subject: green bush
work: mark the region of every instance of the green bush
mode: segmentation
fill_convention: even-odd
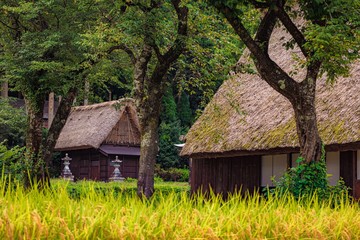
[[[164,179],[160,178],[162,177],[156,176],[154,178],[154,182],[157,183],[165,182],[164,181]]]
[[[137,179],[136,178],[132,178],[128,177],[129,178],[125,178],[124,182],[133,183],[137,182]]]
[[[25,137],[26,117],[25,110],[22,108],[15,108],[10,104],[16,100],[14,99],[0,98],[0,142],[3,142],[2,145],[6,145],[9,148],[19,145],[19,146],[23,146],[25,142],[24,135]]]
[[[276,192],[277,194],[282,195],[289,193],[293,195],[297,199],[304,197],[314,196],[315,192],[320,200],[327,200],[331,199],[334,200],[343,198],[344,196],[348,196],[348,192],[349,188],[345,186],[344,182],[341,178],[338,182],[336,186],[330,186],[328,180],[328,175],[326,169],[325,156],[325,152],[323,148],[321,160],[317,162],[313,161],[309,163],[305,163],[303,158],[299,157],[296,161],[298,164],[298,166],[289,169],[279,181],[275,182],[276,188],[271,190],[272,193]]]
[[[20,181],[23,179],[24,175],[26,172],[26,165],[24,161],[23,162],[24,158],[25,147],[22,147],[16,146],[10,149],[9,149],[5,146],[3,142],[1,143],[0,144],[0,166],[1,174],[5,177],[11,180],[16,180]]]
[[[158,165],[156,165],[155,170],[155,174],[158,178],[159,177],[165,181],[184,182],[188,182],[189,180],[189,169],[172,168],[168,169],[163,169]]]

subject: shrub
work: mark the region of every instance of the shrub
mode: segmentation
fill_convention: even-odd
[[[189,180],[189,169],[172,168],[168,169],[162,169],[158,164],[155,168],[155,172],[156,176],[161,178],[165,181],[185,182],[188,182]]]
[[[330,186],[328,182],[328,175],[326,169],[325,156],[325,152],[323,148],[322,155],[320,161],[316,162],[305,163],[303,158],[299,157],[296,161],[298,164],[298,166],[289,169],[280,180],[275,183],[276,188],[270,191],[275,192],[280,195],[284,195],[286,193],[290,193],[297,199],[301,197],[308,197],[312,196],[316,193],[320,200],[334,200],[342,198],[348,195],[349,188],[345,186],[344,182],[341,178],[338,182],[336,186]]]
[[[128,177],[129,178],[125,178],[124,182],[133,183],[137,182],[137,179],[136,178],[132,178]]]
[[[157,176],[154,177],[154,182],[156,183],[160,183],[165,181],[161,178],[162,177]]]
[[[22,147],[16,146],[10,149],[7,148],[4,144],[5,143],[0,143],[0,166],[1,174],[6,176],[8,179],[21,181],[23,179],[24,175],[26,172],[26,165],[23,160],[24,158],[25,147]]]
[[[25,136],[26,118],[25,110],[22,108],[15,108],[11,105],[13,101],[15,104],[15,99],[0,98],[0,142],[9,148],[13,147],[17,145],[23,146],[25,141],[24,136]]]

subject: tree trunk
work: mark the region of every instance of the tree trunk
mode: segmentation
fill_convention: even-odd
[[[1,97],[6,98],[8,98],[8,91],[9,87],[8,86],[8,82],[6,81],[2,83],[1,84]]]
[[[45,164],[46,168],[46,172],[48,175],[48,170],[50,165],[51,165],[52,156],[56,143],[57,140],[63,128],[70,113],[72,105],[76,96],[77,92],[76,88],[73,88],[69,90],[68,94],[64,97],[60,103],[55,115],[54,119],[49,129],[45,144],[44,143],[43,152],[43,157]]]
[[[34,184],[38,184],[39,188],[43,187],[49,183],[49,176],[46,172],[44,168],[44,163],[42,159],[41,149],[42,143],[43,116],[43,107],[45,102],[45,98],[36,101],[32,101],[25,98],[28,117],[28,127],[26,133],[26,147],[27,151],[26,153],[27,169],[28,173],[24,178],[24,184],[25,188],[30,188]]]
[[[158,151],[158,130],[160,115],[160,108],[165,86],[168,80],[165,77],[172,63],[176,61],[185,48],[187,35],[187,21],[188,9],[185,4],[181,4],[181,0],[171,0],[177,14],[178,21],[177,32],[177,37],[172,46],[162,55],[159,46],[156,45],[156,41],[152,38],[151,31],[147,30],[144,36],[144,45],[139,57],[135,60],[133,53],[129,54],[132,61],[135,65],[134,70],[134,91],[140,124],[141,138],[141,151],[137,193],[141,197],[150,198],[154,191],[154,170],[156,158]],[[151,74],[147,74],[149,67],[148,65],[152,56],[153,50],[156,56],[156,65]],[[156,28],[150,20],[149,29]],[[126,49],[125,51],[129,53]]]
[[[317,121],[315,103],[315,84],[305,84],[301,84],[294,103],[293,102],[293,107],[295,114],[297,133],[299,141],[300,147],[300,154],[304,159],[306,163],[310,163],[312,161],[319,161],[321,157],[321,153],[322,143],[318,130],[317,125]]]
[[[158,132],[159,118],[159,114],[151,114],[147,119],[146,125],[144,122],[141,125],[141,148],[139,170],[138,182],[137,187],[137,192],[140,197],[150,198],[153,194],[154,190],[154,171],[157,153],[158,153]],[[160,104],[156,105],[158,106],[153,106],[153,111],[158,112],[159,110]],[[159,104],[161,100],[160,98]]]

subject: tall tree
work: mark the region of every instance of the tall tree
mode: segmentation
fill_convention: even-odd
[[[29,187],[31,183],[37,182],[42,185],[49,184],[48,168],[56,141],[69,113],[79,85],[83,85],[83,75],[86,70],[96,60],[87,58],[86,51],[80,43],[82,33],[89,28],[93,16],[98,16],[94,12],[97,6],[91,1],[62,1],[58,0],[52,1],[24,1],[5,0],[0,2],[0,25],[1,67],[4,71],[4,78],[14,85],[16,90],[20,91],[25,98],[26,108],[28,118],[26,136],[27,161],[29,166],[28,173],[29,177],[25,178],[25,186]],[[47,96],[51,91],[63,96],[62,100],[45,140],[42,141],[42,129],[43,107]]]
[[[158,130],[161,104],[161,100],[167,86],[170,82],[168,75],[169,70],[172,65],[184,51],[186,45],[187,37],[188,8],[179,0],[159,0],[135,1],[121,1],[113,3],[108,2],[108,8],[104,8],[103,18],[98,21],[97,34],[88,33],[88,45],[93,45],[95,56],[97,53],[116,54],[113,50],[119,50],[128,56],[128,63],[131,62],[133,69],[133,78],[134,88],[133,93],[138,111],[141,134],[141,149],[138,182],[138,196],[149,198],[154,193],[154,171],[156,156],[158,152]],[[93,43],[101,43],[96,46]]]
[[[176,13],[177,19],[177,28],[173,34],[177,37],[167,47],[161,46],[156,41],[153,34],[162,30],[156,28],[155,14],[162,4],[155,4],[152,0],[151,8],[144,11],[147,19],[145,26],[144,43],[140,54],[135,63],[134,75],[135,97],[139,113],[140,126],[141,130],[141,152],[138,183],[138,194],[143,195],[148,198],[153,194],[154,188],[154,169],[158,147],[158,130],[160,114],[161,100],[168,82],[167,74],[170,67],[179,57],[184,50],[186,45],[187,33],[187,24],[188,10],[186,6],[182,6],[180,0],[171,0],[171,4]],[[149,68],[149,64],[153,53],[155,53],[154,66],[152,73]]]
[[[209,0],[210,4],[216,7],[223,15],[250,51],[258,72],[265,81],[273,88],[288,99],[292,105],[295,113],[297,133],[299,139],[301,156],[308,162],[320,160],[322,142],[318,132],[315,104],[315,92],[317,80],[321,74],[326,73],[330,82],[335,80],[338,76],[347,75],[350,63],[359,56],[360,45],[359,38],[360,13],[360,0],[299,0],[295,1],[275,0],[247,0],[239,1],[229,0],[225,1]],[[307,75],[299,82],[287,73],[275,62],[269,57],[269,39],[278,20],[292,36],[293,41],[286,43],[290,47],[294,44],[298,45],[305,60],[303,66]],[[254,38],[250,33],[245,24],[244,12],[240,10],[243,5],[256,9],[263,14]],[[306,20],[305,26],[298,26],[290,16],[300,16]]]

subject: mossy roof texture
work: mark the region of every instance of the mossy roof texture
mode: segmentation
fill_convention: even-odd
[[[186,143],[180,154],[184,156],[200,156],[210,154],[238,153],[249,154],[255,154],[260,151],[264,153],[272,149],[299,148],[293,109],[289,101],[274,90],[255,72],[254,74],[244,73],[235,74],[225,81],[206,108],[203,113],[191,128],[186,137]],[[316,102],[318,126],[321,137],[326,145],[335,145],[353,143],[360,144],[360,63],[356,62],[352,65],[349,78],[339,78],[335,84],[327,84],[325,74],[317,83]],[[290,35],[284,30],[282,26],[278,26],[273,32],[270,43],[270,57],[297,81],[301,81],[305,75],[305,71],[300,68],[298,59],[303,59],[299,47],[287,51],[283,45],[284,39],[290,39]],[[238,63],[237,69],[255,69],[249,57],[249,53],[247,49]]]

